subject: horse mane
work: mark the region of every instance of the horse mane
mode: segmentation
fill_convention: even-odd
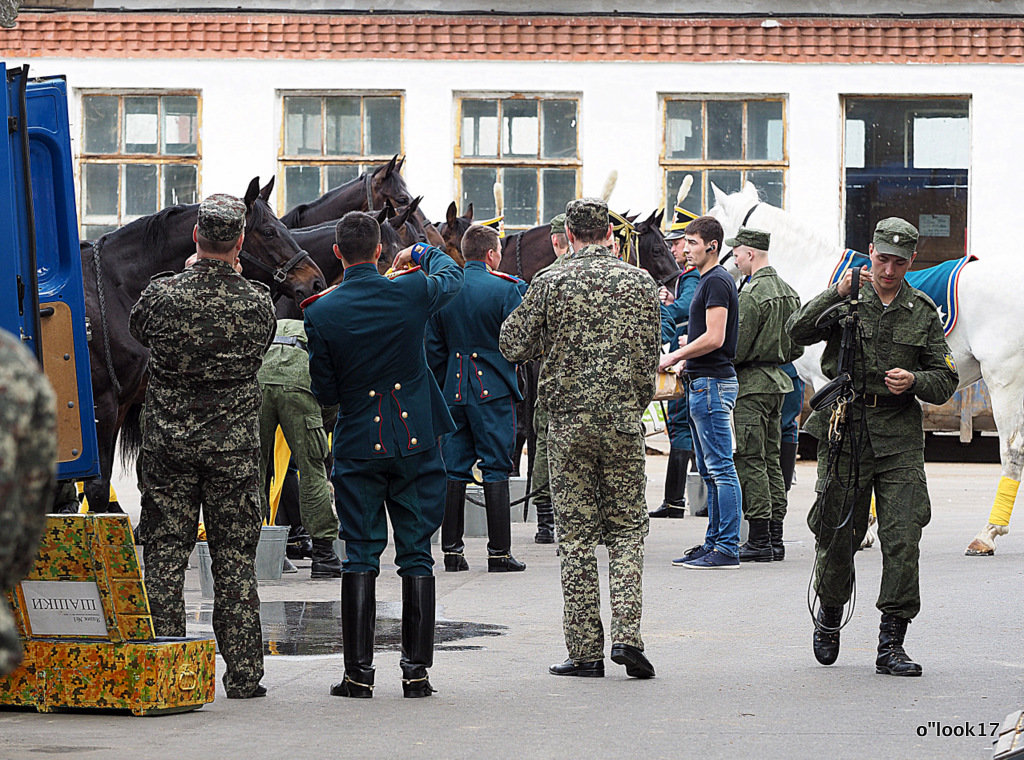
[[[95,243],[115,237],[134,235],[140,235],[142,245],[149,249],[156,248],[162,248],[166,240],[166,230],[172,216],[194,211],[197,215],[199,204],[181,204],[167,207],[153,214],[141,217],[123,226],[102,235]]]

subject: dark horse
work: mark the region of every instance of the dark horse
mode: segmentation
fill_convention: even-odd
[[[93,334],[89,346],[101,470],[100,477],[86,484],[85,491],[92,512],[107,512],[115,446],[120,432],[122,441],[122,457],[127,461],[134,457],[141,443],[140,415],[146,389],[148,353],[129,333],[129,313],[152,276],[163,271],[182,271],[187,258],[196,250],[192,235],[198,216],[198,204],[173,206],[135,221],[81,247],[87,313]],[[258,178],[253,178],[244,197],[247,210],[243,254],[243,275],[268,285],[298,302],[324,288],[325,282],[320,269],[297,244],[287,228],[276,217],[266,201],[274,181],[260,191]]]

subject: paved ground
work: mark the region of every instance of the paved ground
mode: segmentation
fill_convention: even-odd
[[[331,698],[327,688],[342,672],[342,656],[267,657],[265,700],[227,701],[219,684],[217,701],[194,713],[145,719],[115,715],[0,712],[0,758],[36,758],[50,754],[81,758],[217,758],[426,757],[545,757],[867,758],[990,758],[990,725],[1024,704],[1024,639],[1021,628],[1024,533],[1004,537],[994,558],[965,558],[962,548],[985,522],[1000,472],[997,465],[935,464],[928,467],[934,516],[921,548],[924,609],[909,631],[906,648],[925,668],[921,679],[898,679],[873,673],[878,615],[873,605],[881,566],[878,548],[859,554],[857,612],[844,633],[840,662],[827,669],[816,664],[810,650],[811,627],[805,601],[812,546],[804,521],[813,489],[813,463],[800,463],[787,528],[786,562],[746,566],[735,572],[696,572],[673,568],[668,561],[703,535],[702,519],[654,521],[647,546],[645,640],[658,677],[645,683],[630,679],[610,661],[604,680],[556,678],[545,673],[548,664],[564,659],[557,560],[552,548],[532,544],[533,525],[514,525],[515,554],[530,565],[525,574],[486,574],[484,538],[467,541],[471,572],[438,576],[439,617],[475,624],[469,631],[501,634],[462,639],[437,652],[430,678],[439,691],[431,700],[402,700],[397,652],[389,642],[376,658],[378,687],[372,702]],[[339,595],[339,581],[309,581],[307,570],[261,587],[263,601],[335,601]],[[390,627],[401,586],[390,564],[377,585],[383,627]],[[649,457],[649,504],[658,504],[666,457]],[[201,608],[196,571],[189,571],[187,598],[193,610]],[[965,725],[976,735],[941,737],[942,729],[963,733]],[[137,508],[122,487],[130,511]]]

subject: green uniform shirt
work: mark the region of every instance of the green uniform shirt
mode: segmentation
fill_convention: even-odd
[[[739,381],[739,396],[758,393],[786,393],[792,390],[792,380],[779,366],[790,362],[802,355],[803,348],[795,344],[785,329],[786,321],[800,306],[799,295],[778,276],[773,267],[767,265],[754,273],[738,294],[739,309],[737,347],[734,363]]]
[[[859,308],[862,349],[856,352],[853,374],[855,388],[866,393],[892,398],[884,382],[886,370],[899,368],[913,372],[917,381],[912,394],[923,401],[934,404],[944,404],[956,389],[959,379],[951,352],[946,342],[935,305],[925,294],[905,284],[887,308],[883,305],[872,286],[862,288]],[[866,409],[866,421],[872,449],[876,457],[897,454],[923,447],[922,411],[919,403],[912,402],[900,407],[881,406]],[[815,322],[826,309],[843,301],[835,285],[811,300],[790,317],[786,326],[793,340],[800,345],[810,345],[823,340],[827,342],[821,361],[821,370],[829,378],[836,378],[842,328],[837,322],[826,328],[815,328]],[[821,441],[827,434],[829,412],[813,412],[805,428]],[[859,419],[861,403],[857,402],[849,412]],[[841,306],[839,311],[845,314],[849,307]]]
[[[257,374],[259,385],[279,385],[300,388],[304,390],[310,390],[309,358],[306,349],[306,335],[302,321],[293,319],[278,319],[276,337],[264,357],[262,365]],[[294,338],[301,342],[297,347],[276,342],[276,338]]]

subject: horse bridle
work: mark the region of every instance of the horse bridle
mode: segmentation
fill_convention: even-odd
[[[300,263],[307,259],[313,260],[305,250],[300,250],[281,266],[275,268],[261,261],[244,250],[239,253],[239,259],[245,261],[270,274],[273,280],[272,291],[272,297],[276,298],[280,285],[285,282],[291,271]]]
[[[373,172],[368,171],[363,176],[363,181],[366,198],[366,207],[368,211],[374,209],[372,188]]]
[[[754,212],[760,204],[759,200],[750,208],[744,217],[739,227],[745,227]],[[731,250],[719,260],[719,265],[724,265],[727,260],[733,256],[733,250]]]

